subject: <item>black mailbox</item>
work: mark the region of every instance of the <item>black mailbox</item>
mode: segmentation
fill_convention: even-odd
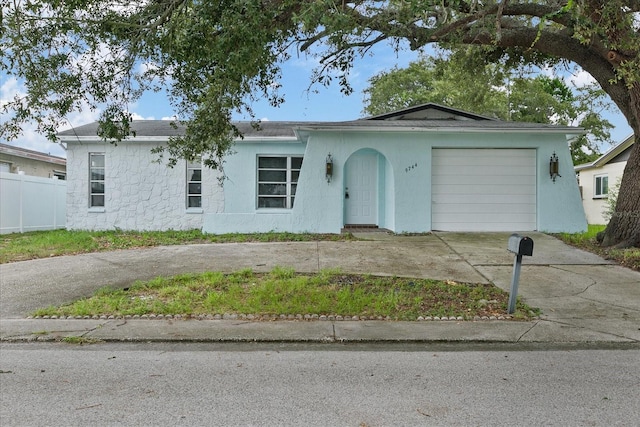
[[[508,244],[508,250],[513,253],[517,255],[526,256],[532,256],[533,252],[533,247],[534,243],[532,239],[526,236],[521,236],[517,234],[513,234],[509,237]]]

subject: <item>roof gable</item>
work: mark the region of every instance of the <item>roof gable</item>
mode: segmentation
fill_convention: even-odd
[[[620,143],[616,145],[609,150],[593,162],[576,166],[574,170],[578,171],[593,168],[598,168],[610,163],[618,161],[626,161],[633,145],[635,141],[635,136],[632,134]]]
[[[485,116],[433,103],[426,103],[419,105],[410,107],[400,110],[392,112],[368,117],[361,120],[473,120],[477,121],[492,120],[497,120]]]

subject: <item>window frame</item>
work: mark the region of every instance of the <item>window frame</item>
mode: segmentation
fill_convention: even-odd
[[[261,154],[256,157],[256,210],[292,209],[294,205],[297,189],[298,182],[303,162],[303,155],[293,154]],[[286,165],[284,168],[270,167],[261,167],[261,158],[271,158],[286,159]],[[267,180],[260,180],[260,171],[285,172],[285,181]],[[270,185],[281,185],[284,184],[285,188],[284,194],[273,194],[261,193],[261,186]],[[284,206],[261,206],[267,199],[284,199]],[[299,167],[293,167],[294,159],[299,159]]]
[[[596,199],[608,198],[609,191],[608,178],[608,174],[600,174],[594,176],[593,198]],[[604,182],[604,191],[603,193],[603,180]]]
[[[105,177],[106,169],[106,157],[104,152],[89,152],[89,179],[88,188],[89,192],[88,197],[88,204],[89,208],[105,209],[106,203],[106,175]],[[102,156],[102,166],[93,166],[92,158]],[[94,179],[94,171],[98,171],[102,170],[102,179]],[[94,204],[94,196],[102,196],[102,204]],[[102,192],[98,192],[94,191],[94,184],[99,184],[102,183]]]
[[[197,161],[186,161],[185,190],[185,206],[187,210],[202,210],[202,173],[203,169],[202,164],[202,160],[198,159]],[[192,179],[195,176],[191,173],[199,170],[198,176],[200,180]],[[190,192],[194,185],[199,185],[198,192]],[[191,205],[191,200],[198,200],[197,205]]]

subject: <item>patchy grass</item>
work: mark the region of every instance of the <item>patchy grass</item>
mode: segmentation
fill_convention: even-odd
[[[628,248],[624,249],[604,248],[599,245],[596,239],[597,234],[601,231],[605,229],[605,225],[589,225],[587,231],[583,233],[577,233],[573,234],[563,233],[557,235],[560,239],[566,243],[579,248],[599,255],[606,259],[611,260],[621,265],[640,272],[640,248]]]
[[[483,284],[467,284],[448,281],[346,274],[336,270],[328,270],[315,274],[298,274],[287,268],[275,268],[270,273],[260,274],[247,269],[230,274],[215,272],[164,277],[136,283],[126,290],[101,289],[94,296],[65,306],[42,309],[34,312],[33,316],[149,315],[210,315],[220,314],[287,315],[306,314],[381,317],[397,320],[414,320],[421,316],[461,316],[467,318],[478,316],[499,316],[507,314],[508,294],[497,287]],[[518,301],[514,318],[525,319],[539,312]]]
[[[0,236],[0,263],[4,263],[57,256],[124,249],[128,249],[167,245],[195,244],[200,243],[261,242],[335,240],[353,240],[352,234],[268,233],[240,234],[229,234],[219,235],[203,234],[200,230],[177,231],[173,230],[160,232],[156,231],[143,232],[129,231],[101,231],[97,232],[81,231],[53,230],[49,231],[10,234]]]
[[[101,341],[97,339],[90,338],[79,336],[69,336],[62,338],[62,342],[69,344],[80,345],[84,345],[100,343]]]

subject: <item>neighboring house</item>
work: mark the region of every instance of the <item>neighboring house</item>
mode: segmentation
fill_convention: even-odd
[[[66,159],[5,144],[0,144],[0,234],[65,228],[66,210]]]
[[[49,178],[55,177],[64,180],[66,177],[66,160],[63,158],[6,144],[0,143],[0,172],[14,173]]]
[[[68,153],[68,190],[67,227],[71,229],[200,229],[209,233],[289,231],[293,232],[338,233],[346,226],[381,227],[398,233],[437,230],[462,231],[520,231],[579,232],[587,228],[567,141],[583,132],[579,128],[501,121],[434,104],[426,104],[393,113],[351,121],[337,122],[261,122],[259,130],[244,122],[237,123],[245,138],[236,142],[224,165],[225,178],[223,187],[219,183],[219,172],[185,160],[173,168],[157,163],[150,150],[180,132],[167,121],[141,121],[132,123],[136,136],[114,145],[102,141],[96,135],[97,123],[59,133]],[[559,160],[559,177],[550,177],[550,160],[555,154]]]
[[[634,142],[634,136],[633,134],[622,142],[612,148],[595,161],[587,164],[579,165],[575,167],[578,177],[582,198],[585,213],[589,224],[605,224],[608,222],[603,214],[607,209],[607,203],[609,192],[618,182],[622,176]]]

